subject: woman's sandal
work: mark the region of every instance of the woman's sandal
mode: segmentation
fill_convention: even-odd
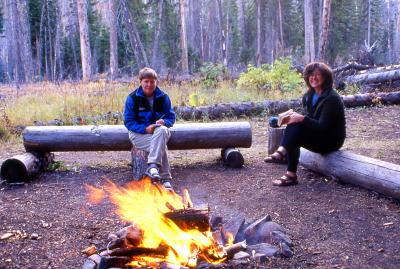
[[[285,164],[287,163],[287,161],[286,157],[281,151],[277,150],[272,154],[268,156],[264,159],[264,162],[268,163],[272,163]]]
[[[272,183],[275,186],[289,186],[298,184],[298,180],[296,175],[294,176],[292,176],[287,173],[285,175],[278,179],[273,180]]]

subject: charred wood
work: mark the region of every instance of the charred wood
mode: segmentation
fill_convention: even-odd
[[[177,210],[170,212],[165,213],[164,216],[172,221],[180,228],[185,231],[190,230],[196,229],[202,232],[208,231],[210,229],[209,216],[209,209],[195,209],[191,208],[189,209]]]
[[[110,252],[110,256],[122,256],[126,257],[137,256],[158,256],[165,257],[168,255],[169,249],[167,246],[160,246],[157,248],[151,248],[139,247],[119,248],[115,249]]]

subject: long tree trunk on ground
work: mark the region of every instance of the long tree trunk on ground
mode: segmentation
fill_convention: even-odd
[[[320,34],[319,46],[318,53],[318,58],[323,61],[326,60],[326,51],[328,44],[328,36],[330,19],[331,7],[331,0],[324,0],[323,3],[322,24],[322,30]]]
[[[184,74],[188,74],[189,73],[188,64],[188,58],[187,37],[186,27],[185,8],[185,0],[179,0],[180,11],[180,15],[181,29],[180,27],[181,34],[180,38],[181,58],[181,69]]]
[[[315,60],[315,50],[314,35],[313,14],[313,0],[305,0],[304,3],[304,18],[305,40],[305,62],[307,63]]]
[[[158,21],[156,29],[154,35],[152,50],[152,57],[151,64],[152,68],[156,69],[158,68],[160,64],[159,55],[159,46],[161,30],[162,25],[163,21],[164,0],[159,0],[158,5]]]
[[[139,58],[138,51],[139,49],[140,54],[142,55],[143,63],[139,62],[137,63],[139,67],[144,67],[143,62],[145,66],[149,66],[149,64],[146,53],[134,20],[126,0],[120,0],[121,5],[124,11],[125,20],[128,33],[132,48],[135,53],[135,56],[137,60]],[[139,47],[137,51],[135,47]]]
[[[110,73],[111,79],[114,79],[118,74],[118,37],[117,33],[118,31],[117,26],[118,28],[117,21],[117,14],[116,9],[117,11],[116,4],[117,0],[109,0],[109,18],[110,26],[109,24],[110,38]]]
[[[78,13],[79,25],[80,40],[81,56],[82,67],[83,81],[86,82],[91,79],[91,66],[92,60],[89,39],[89,30],[88,17],[87,0],[77,0]]]

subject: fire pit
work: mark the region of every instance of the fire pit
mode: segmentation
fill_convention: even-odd
[[[90,246],[83,252],[88,256],[82,269],[137,268],[236,268],[247,266],[258,266],[274,256],[291,257],[293,253],[293,245],[284,228],[272,221],[270,215],[248,224],[243,216],[239,215],[226,222],[220,217],[210,217],[210,208],[194,208],[187,189],[182,191],[182,196],[165,190],[162,186],[153,183],[148,178],[140,181],[133,181],[123,188],[109,182],[102,190],[89,186],[91,202],[97,203],[106,197],[117,207],[116,212],[122,220],[132,224],[116,232],[109,235],[109,241],[102,246]]]

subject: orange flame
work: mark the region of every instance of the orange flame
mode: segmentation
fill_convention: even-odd
[[[183,230],[176,225],[173,221],[165,217],[165,213],[185,208],[191,203],[190,198],[186,190],[184,199],[175,193],[167,191],[162,187],[154,184],[149,179],[131,182],[125,187],[120,187],[109,181],[104,188],[111,202],[117,206],[116,213],[122,220],[137,225],[143,232],[143,239],[139,247],[156,248],[163,244],[169,247],[168,255],[162,260],[155,257],[136,257],[130,266],[141,265],[153,266],[152,264],[163,261],[174,264],[193,267],[196,266],[198,256],[202,257],[209,262],[216,263],[222,262],[225,258],[225,254],[222,248],[213,239],[211,231],[203,233],[197,230]],[[94,187],[88,188],[91,193],[90,197],[97,201],[100,196],[104,196],[104,192]]]

